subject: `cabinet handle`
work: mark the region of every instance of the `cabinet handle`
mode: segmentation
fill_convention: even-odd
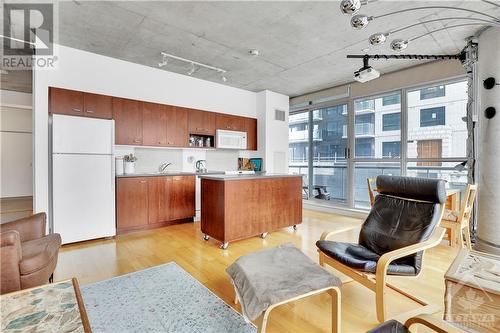
[[[72,108],[72,111],[77,112],[81,112],[81,109],[76,108]]]
[[[87,113],[94,113],[94,111],[92,110],[86,110]]]
[[[148,181],[144,180],[141,180],[140,183],[146,183]]]
[[[138,139],[134,139],[133,142],[135,143],[139,143],[142,141]]]

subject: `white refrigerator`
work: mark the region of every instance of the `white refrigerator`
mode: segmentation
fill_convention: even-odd
[[[52,147],[51,204],[52,210],[51,219],[53,232],[61,234],[63,244],[105,237],[114,236],[116,232],[115,223],[115,188],[113,151],[114,141],[114,120],[109,120],[60,115],[52,115]]]

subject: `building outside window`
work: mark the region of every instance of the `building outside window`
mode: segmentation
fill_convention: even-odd
[[[399,158],[400,156],[401,146],[401,142],[399,141],[394,141],[392,142],[384,142],[382,143],[383,151],[383,157],[386,158]]]
[[[445,85],[439,85],[437,86],[428,87],[421,89],[420,90],[420,100],[432,99],[433,98],[444,97],[446,93],[445,89]]]
[[[396,113],[393,113],[385,114],[381,117],[383,117],[383,131],[389,131],[400,130],[401,122],[401,116],[400,112]]]
[[[446,109],[444,105],[439,107],[427,108],[420,110],[420,127],[428,127],[432,126],[445,125],[446,115]]]
[[[416,87],[378,96],[349,100],[353,104],[346,103],[290,115],[290,137],[289,141],[290,157],[289,172],[304,174],[304,197],[331,205],[342,205],[352,208],[369,209],[369,201],[366,183],[367,178],[375,177],[382,174],[389,175],[402,175],[446,179],[448,188],[464,190],[467,182],[467,172],[458,172],[452,167],[466,159],[467,135],[466,123],[461,119],[466,115],[467,95],[467,82],[463,80],[426,87]],[[309,141],[312,145],[312,160],[308,161],[308,149]],[[405,109],[401,104],[401,93],[406,94]],[[313,137],[308,137],[308,126],[313,126]],[[308,177],[312,177],[312,187],[309,192]],[[330,196],[319,196],[320,191],[327,192]],[[313,115],[311,124],[309,124],[309,111]],[[347,156],[348,148],[351,153]]]
[[[391,95],[385,96],[382,98],[382,105],[385,106],[397,104],[400,104],[400,94],[395,94]]]

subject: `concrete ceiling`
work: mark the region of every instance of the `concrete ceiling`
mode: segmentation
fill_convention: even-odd
[[[160,52],[164,51],[175,55],[228,70],[228,80],[225,84],[253,91],[270,90],[294,96],[352,81],[352,72],[362,66],[360,60],[345,59],[348,53],[359,54],[369,46],[367,39],[372,33],[390,30],[423,20],[440,17],[461,16],[475,16],[468,13],[452,10],[421,10],[374,20],[366,29],[359,31],[349,27],[349,16],[340,13],[338,1],[315,2],[305,1],[279,2],[224,2],[160,1],[146,2],[142,1],[110,2],[73,1],[59,3],[59,42],[64,45],[157,68],[161,59]],[[451,54],[459,52],[465,45],[464,39],[479,30],[480,26],[469,26],[441,31],[420,39],[410,45],[406,53]],[[361,14],[377,15],[400,9],[428,5],[443,5],[474,9],[499,17],[500,8],[480,1],[386,1],[380,0],[362,7]],[[394,35],[389,38],[410,38],[449,25],[455,25],[458,21],[443,21],[435,23],[422,25]],[[374,67],[385,73],[416,65],[420,62],[399,60],[387,61],[372,62]],[[185,74],[190,69],[189,65],[172,59],[162,70]],[[220,76],[206,69],[199,69],[192,76],[216,82],[222,83]],[[392,53],[387,45],[371,48],[369,53]],[[255,58],[249,54],[249,49],[258,49],[261,55]]]

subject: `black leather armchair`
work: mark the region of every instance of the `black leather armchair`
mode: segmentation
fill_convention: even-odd
[[[422,312],[430,313],[438,311],[438,307],[432,306],[400,289],[386,283],[386,274],[402,276],[417,276],[421,271],[424,250],[439,244],[445,230],[438,227],[444,211],[444,204],[446,200],[445,184],[443,180],[407,177],[379,176],[376,181],[378,194],[370,212],[361,228],[358,244],[335,242],[327,239],[334,233],[325,232],[316,244],[319,251],[319,259],[321,266],[327,264],[339,271],[349,276],[375,292],[376,296],[377,317],[380,322],[384,322],[386,315],[384,297],[386,286],[393,289],[425,306]]]

